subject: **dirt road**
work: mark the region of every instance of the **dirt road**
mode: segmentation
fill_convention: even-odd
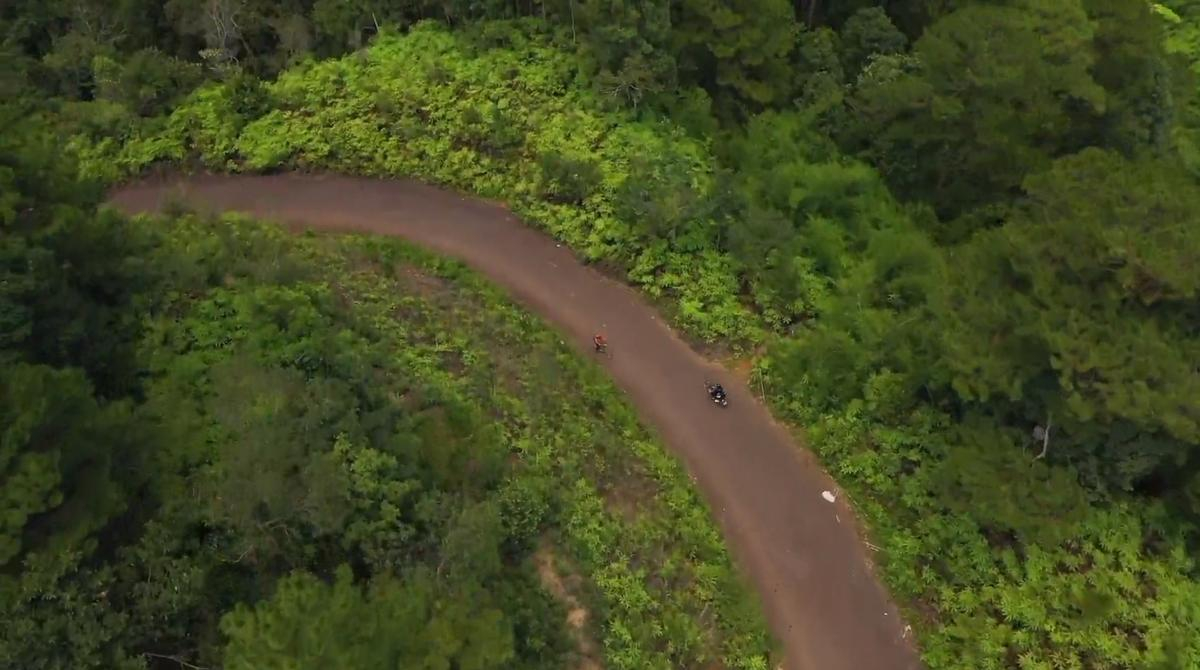
[[[831,505],[820,493],[835,486],[808,453],[799,448],[742,383],[698,355],[674,334],[637,292],[582,265],[569,250],[524,224],[505,209],[417,183],[328,176],[279,176],[194,177],[182,182],[146,182],[124,188],[113,196],[114,205],[129,212],[157,209],[174,194],[202,208],[248,212],[264,218],[323,229],[364,231],[401,237],[463,261],[510,291],[515,298],[553,323],[588,351],[593,332],[606,331],[615,356],[604,360],[617,384],[630,396],[644,418],[685,462],[718,520],[740,568],[751,577],[762,598],[772,629],[784,645],[787,670],[907,670],[921,667],[904,637],[899,613],[866,565],[868,552],[856,534],[851,510],[840,499]],[[710,404],[701,383],[707,378],[719,380],[729,392],[732,404],[723,410]]]

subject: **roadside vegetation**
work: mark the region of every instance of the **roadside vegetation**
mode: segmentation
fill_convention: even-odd
[[[1187,0],[1010,0],[995,2],[726,3],[682,0],[602,13],[594,4],[445,5],[443,14],[418,3],[258,3],[229,0],[213,4],[242,8],[240,42],[162,14],[163,35],[108,39],[66,9],[54,18],[6,14],[13,115],[42,115],[90,181],[106,184],[164,166],[230,171],[299,169],[416,177],[507,202],[528,220],[662,300],[678,325],[695,337],[757,355],[755,370],[776,413],[794,422],[855,501],[871,528],[884,578],[905,607],[930,668],[1194,668],[1200,666],[1200,584],[1195,559],[1200,511],[1200,242],[1195,79],[1200,8]],[[729,625],[704,644],[737,658],[759,657],[752,626]],[[319,584],[299,577],[295,589],[340,589],[330,566]],[[624,658],[606,637],[606,663]],[[581,567],[598,566],[573,549]]]
[[[0,612],[0,667],[133,668],[175,663],[236,668],[359,667],[559,668],[588,652],[610,668],[702,667],[766,668],[771,649],[756,601],[734,573],[716,528],[677,462],[664,453],[595,364],[579,358],[550,331],[464,268],[385,238],[297,236],[238,217],[210,221],[186,214],[130,221],[105,210],[51,157],[48,137],[25,125],[27,140],[3,148],[17,163],[6,179],[3,378],[5,497]]]

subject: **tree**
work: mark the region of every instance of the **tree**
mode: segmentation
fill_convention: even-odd
[[[932,202],[944,216],[952,217],[972,207],[1012,195],[1026,174],[1044,169],[1052,158],[1077,148],[1072,130],[1078,122],[1097,118],[1105,110],[1106,92],[1092,77],[1094,31],[1079,0],[1021,0],[1005,6],[972,4],[945,16],[930,27],[915,44],[916,67],[883,78],[869,70],[860,82],[849,104],[854,117],[845,138],[883,172],[895,190],[906,198]]]
[[[845,85],[845,72],[838,56],[839,40],[837,33],[827,27],[801,30],[793,57],[793,71],[796,100],[805,108],[825,117],[823,121],[835,124],[840,117]]]
[[[96,97],[122,104],[131,111],[142,116],[154,116],[164,113],[200,83],[202,76],[199,66],[170,58],[154,49],[146,49],[133,53],[120,64],[109,56],[99,55],[93,61],[93,77],[96,88]]]
[[[726,0],[679,0],[672,12],[672,48],[686,77],[704,86],[718,98],[746,104],[752,109],[787,99],[791,94],[787,58],[794,46],[798,28],[791,5],[785,0],[752,0],[737,2]]]
[[[907,45],[907,39],[892,23],[882,8],[870,7],[858,10],[848,18],[840,31],[840,55],[843,67],[852,79],[873,56],[902,53]]]
[[[498,576],[502,568],[500,547],[504,534],[499,506],[490,501],[466,506],[456,516],[443,539],[440,554],[444,570],[452,580],[465,583],[473,580],[482,583],[488,583]]]
[[[299,667],[389,668],[485,670],[506,667],[514,659],[512,627],[501,612],[480,601],[468,601],[441,590],[427,573],[416,572],[404,581],[379,576],[364,590],[354,584],[349,566],[338,567],[333,584],[327,584],[308,573],[296,572],[280,581],[273,596],[252,608],[241,605],[223,618],[220,626],[229,639],[223,661],[230,670],[283,670]]]
[[[751,119],[743,134],[734,137],[725,149],[734,169],[736,189],[745,204],[727,234],[730,249],[743,264],[757,300],[768,317],[788,324],[801,315],[813,316],[831,284],[840,279],[850,260],[863,252],[875,229],[906,223],[877,174],[864,164],[839,157],[832,142],[817,129],[814,120],[805,112],[768,112]]]
[[[0,412],[5,428],[0,440],[0,474],[3,482],[1,503],[5,513],[0,523],[0,566],[21,555],[29,517],[54,509],[63,503],[62,476],[59,466],[62,449],[78,450],[85,441],[77,429],[93,419],[97,409],[86,382],[78,372],[59,372],[40,366],[6,366],[0,388]]]
[[[677,58],[668,49],[671,32],[670,4],[667,0],[638,3],[615,2],[611,3],[576,2],[568,0],[563,11],[556,12],[558,23],[569,27],[572,43],[576,43],[585,65],[594,71],[598,88],[621,103],[636,107],[641,101],[672,89],[677,81]]]
[[[271,70],[281,70],[298,62],[312,51],[313,43],[313,36],[310,22],[303,14],[296,13],[281,16],[273,17],[267,21],[277,36],[279,47]]]
[[[915,41],[933,23],[946,15],[971,3],[973,0],[890,0],[885,3],[874,2],[870,4],[884,4],[887,12],[894,23],[911,41]]]
[[[136,469],[141,434],[120,397],[136,389],[136,373],[132,360],[138,329],[132,306],[146,278],[129,256],[147,250],[136,234],[114,235],[118,222],[111,216],[94,214],[96,190],[74,178],[71,164],[57,161],[52,137],[37,119],[10,120],[10,132],[0,135],[0,289],[0,478],[5,514],[0,524],[0,565],[10,563],[34,548],[90,553],[93,535],[123,509],[129,491],[141,484]],[[17,110],[0,106],[0,117]],[[117,474],[122,465],[135,469]]]
[[[1200,190],[1172,164],[1144,158],[1130,161],[1110,152],[1092,149],[1056,161],[1050,169],[1025,180],[1026,203],[1014,210],[1003,227],[979,235],[954,258],[960,281],[953,286],[950,309],[944,316],[946,378],[965,401],[993,404],[1012,402],[1029,427],[1045,421],[1050,414],[1058,428],[1050,446],[1050,457],[1075,458],[1114,486],[1127,487],[1159,469],[1181,465],[1200,442],[1200,415],[1194,403],[1180,401],[1200,394],[1198,297],[1200,280],[1193,269],[1200,254],[1200,233],[1190,221],[1200,202]]]
[[[1195,98],[1191,84],[1180,76],[1185,63],[1168,57],[1163,23],[1152,11],[1150,4],[1139,0],[1084,0],[1083,4],[1095,28],[1094,49],[1097,57],[1092,72],[1095,79],[1107,92],[1104,114],[1089,131],[1101,141],[1086,137],[1087,143],[1114,148],[1128,154],[1145,150],[1163,153],[1169,146],[1176,116]]]
[[[242,552],[281,553],[285,541],[293,536],[289,528],[317,535],[338,530],[348,510],[348,485],[331,440],[326,442],[320,431],[307,429],[324,423],[333,424],[340,411],[337,395],[329,384],[305,384],[302,377],[294,371],[265,369],[243,360],[236,359],[214,370],[216,400],[214,410],[221,431],[216,457],[207,475],[206,494],[214,521],[231,526],[245,543]]]
[[[42,58],[42,63],[58,80],[54,91],[68,98],[89,98],[94,95],[93,62],[98,57],[113,57],[116,51],[110,45],[102,44],[84,33],[72,31],[55,39],[53,49]]]
[[[324,53],[339,53],[348,48],[353,50],[364,45],[364,38],[371,31],[378,31],[382,22],[398,21],[402,16],[401,11],[403,4],[386,0],[316,0],[312,5],[311,15],[314,31],[324,44]]]
[[[603,179],[603,173],[599,165],[593,160],[576,158],[564,155],[556,151],[549,151],[540,155],[538,161],[542,176],[541,189],[543,196],[550,200],[566,203],[580,204],[599,187]]]
[[[694,157],[678,152],[663,154],[634,156],[627,176],[617,189],[615,196],[615,211],[622,220],[633,222],[645,234],[653,238],[664,239],[672,243],[691,232],[699,233],[709,208],[709,202],[697,183],[703,178]]]
[[[154,241],[137,230],[124,230],[124,220],[112,213],[94,213],[101,192],[97,184],[80,181],[70,160],[60,160],[59,141],[40,120],[28,117],[11,121],[9,133],[0,134],[0,244],[0,329],[0,341],[25,360],[57,367],[82,367],[99,397],[120,397],[136,387],[136,371],[132,359],[141,324],[132,309],[142,290],[153,282],[142,261]],[[0,109],[0,119],[21,110]]]
[[[1044,461],[1033,461],[1020,447],[1022,441],[1011,432],[998,429],[988,418],[972,416],[955,430],[948,441],[946,457],[938,463],[933,474],[935,489],[942,501],[952,510],[967,513],[988,531],[1002,535],[1010,533],[1023,544],[1037,544],[1051,549],[1077,533],[1079,524],[1085,517],[1089,502],[1073,471],[1067,468],[1047,466]]]

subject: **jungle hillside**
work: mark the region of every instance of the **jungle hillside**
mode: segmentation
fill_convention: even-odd
[[[1125,0],[651,0],[647,2],[405,0],[53,0],[0,5],[0,640],[0,668],[567,668],[770,667],[773,650],[759,611],[689,480],[596,367],[470,271],[391,239],[290,234],[267,224],[182,211],[130,219],[102,206],[110,187],[158,171],[317,172],[413,178],[494,200],[655,301],[679,330],[711,354],[748,363],[753,385],[854,499],[882,578],[901,607],[930,669],[1200,669],[1200,312],[1200,2]],[[631,516],[611,501],[629,484],[656,503]]]

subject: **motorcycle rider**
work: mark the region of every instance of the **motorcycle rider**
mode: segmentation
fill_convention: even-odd
[[[713,400],[718,402],[725,398],[725,392],[722,386],[718,383],[719,384],[713,384],[710,388],[710,395]]]
[[[607,346],[607,341],[605,337],[602,333],[596,333],[593,338],[594,347],[596,352],[604,352]]]

